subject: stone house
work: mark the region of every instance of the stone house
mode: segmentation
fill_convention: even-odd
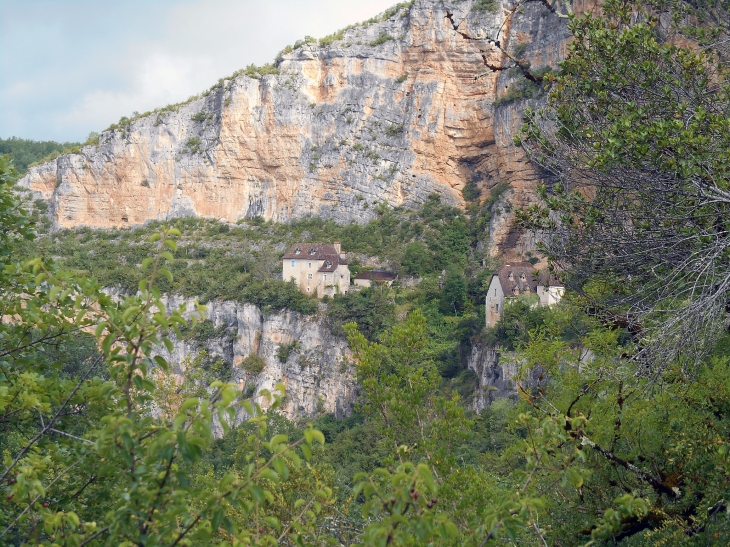
[[[370,287],[376,284],[383,284],[390,286],[399,277],[395,274],[390,272],[377,270],[370,270],[358,273],[354,278],[354,284],[358,286]]]
[[[333,296],[334,294],[347,292],[350,285],[350,272],[339,242],[332,244],[306,243],[299,243],[292,246],[283,257],[282,280],[287,281],[292,280],[297,284],[302,292],[311,295],[315,293],[320,297],[326,295]]]
[[[550,306],[559,302],[564,292],[564,286],[546,271],[538,272],[534,270],[534,266],[528,262],[513,262],[504,265],[493,275],[485,301],[486,326],[493,327],[498,322],[509,299],[524,294],[535,294],[538,298],[537,306]]]

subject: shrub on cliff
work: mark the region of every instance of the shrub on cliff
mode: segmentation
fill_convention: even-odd
[[[336,295],[333,299],[327,313],[332,332],[337,335],[343,335],[342,326],[353,321],[359,329],[368,339],[373,340],[377,339],[378,335],[395,323],[395,304],[387,288],[382,286],[375,286],[356,291],[348,292],[342,295]]]
[[[264,369],[266,367],[266,363],[264,359],[255,353],[251,353],[241,361],[240,366],[242,369],[251,374],[256,375],[260,374]]]

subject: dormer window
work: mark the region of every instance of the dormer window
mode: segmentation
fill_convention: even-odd
[[[525,280],[526,282],[526,277],[524,273],[523,272],[520,276],[520,280],[524,282]]]
[[[330,261],[326,261],[326,267],[328,267],[328,268],[332,266],[332,263]]]
[[[297,254],[297,255],[301,253],[299,252],[301,252],[299,248],[296,248],[295,250],[295,254]]]
[[[311,248],[309,252],[310,255],[314,255],[316,252],[314,248]]]
[[[512,272],[510,272],[508,278],[510,281],[514,281],[514,276]]]

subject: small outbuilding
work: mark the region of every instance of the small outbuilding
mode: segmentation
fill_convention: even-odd
[[[530,262],[511,262],[502,266],[493,276],[485,300],[485,306],[486,326],[493,327],[499,320],[506,304],[509,300],[523,294],[535,294],[538,298],[538,306],[551,306],[560,301],[564,292],[564,286],[546,271],[536,271]]]
[[[358,273],[354,278],[354,284],[363,287],[370,287],[377,284],[383,284],[389,286],[397,279],[397,275],[390,272],[378,270],[369,270]]]

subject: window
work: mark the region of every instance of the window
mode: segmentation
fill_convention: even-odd
[[[307,279],[311,280],[313,278],[313,274],[309,273],[307,276]]]
[[[310,292],[311,290],[311,288],[309,287],[306,288],[307,292]]]
[[[295,260],[292,260],[291,263],[291,267],[295,267]]]
[[[495,312],[499,312],[499,304],[497,304],[499,303],[495,304]]]
[[[308,267],[311,268],[312,264],[310,263],[312,262],[308,263]]]
[[[328,280],[327,279],[327,275],[325,273],[324,275],[324,281]]]

